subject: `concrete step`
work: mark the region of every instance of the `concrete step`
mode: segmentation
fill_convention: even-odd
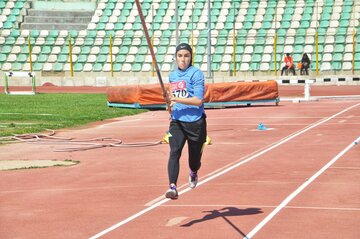
[[[25,23],[71,23],[88,24],[91,20],[91,16],[89,17],[82,17],[74,16],[63,18],[65,17],[57,17],[39,16],[26,16],[24,20]]]
[[[48,17],[62,17],[64,18],[76,16],[74,17],[92,17],[94,13],[93,11],[67,11],[49,10],[42,10],[28,9],[28,16]]]
[[[19,28],[23,29],[27,29],[32,30],[32,29],[41,30],[83,30],[87,28],[88,23],[90,23],[94,12],[85,10],[77,11],[42,10],[28,9],[28,15],[24,17],[24,21]]]
[[[79,30],[84,30],[87,28],[87,24],[71,23],[65,23],[67,24],[59,23],[22,23],[20,27],[23,31],[24,29],[35,30]]]

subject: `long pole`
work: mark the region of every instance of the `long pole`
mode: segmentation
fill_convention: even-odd
[[[176,26],[175,33],[175,42],[176,40],[175,44],[177,47],[180,43],[179,42],[179,31],[178,14],[178,0],[175,0],[175,28]],[[176,55],[175,54],[173,64],[174,70],[178,69],[178,67],[176,59]]]
[[[316,3],[316,26],[315,39],[315,43],[316,59],[316,76],[320,75],[319,74],[319,59],[318,55],[319,57],[318,50],[318,28],[319,22],[318,24],[319,19],[318,12],[318,3]]]
[[[277,11],[278,3],[276,0],[275,16],[275,30],[274,43],[273,47],[274,51],[274,71],[276,77],[277,75],[277,23],[278,25],[277,18]]]
[[[28,40],[28,51],[29,55],[30,67],[30,71],[31,73],[33,69],[32,65],[33,65],[32,57],[31,44],[30,39],[30,35],[29,33]]]
[[[69,36],[69,51],[70,67],[70,72],[72,78],[74,75],[73,66],[72,53],[72,49],[71,36]]]
[[[210,0],[208,0],[208,48],[207,65],[207,77],[210,78],[211,76],[211,9]]]
[[[192,14],[191,19],[192,24],[191,27],[192,25],[191,30],[191,46],[192,50],[193,51],[195,50],[193,50],[194,48],[194,32],[193,34],[194,30],[194,22],[193,18],[194,14]],[[195,52],[192,52],[192,65],[194,65],[194,53]],[[194,11],[194,6],[193,4],[192,11],[193,13]]]
[[[233,11],[234,18],[233,25],[233,65],[234,63],[233,68],[233,72],[234,72],[233,76],[236,76],[236,42],[235,25],[235,4],[234,2]]]
[[[164,98],[168,107],[168,109],[170,109],[169,104],[170,106],[170,102],[169,97],[166,90],[163,82],[162,79],[160,71],[155,55],[151,42],[151,40],[149,36],[148,30],[146,26],[142,10],[139,0],[135,0],[138,11],[141,21],[144,32],[147,42],[154,64],[157,74],[159,82],[160,83],[163,95]]]
[[[178,7],[178,0],[175,0],[175,18],[176,22],[175,20],[176,26],[176,46],[180,44],[179,39],[179,22]]]
[[[355,22],[355,11],[353,10],[353,24],[352,41],[353,48],[352,51],[352,73],[354,76],[355,62],[355,55],[356,39]],[[353,3],[353,9],[355,9],[355,3]]]
[[[113,64],[113,54],[112,49],[113,45],[112,47],[113,42],[112,38],[112,34],[110,34],[110,44],[109,42],[110,50],[110,60],[111,72],[111,76],[114,77]]]
[[[151,44],[153,48],[154,45],[154,6],[152,6],[152,31]],[[155,74],[154,71],[154,61],[152,61],[151,74],[153,78]]]
[[[355,49],[356,43],[355,39],[356,33],[355,35],[355,30],[353,27],[353,37],[352,35],[353,40],[352,45],[353,45],[352,54],[352,74],[354,74],[355,62]]]

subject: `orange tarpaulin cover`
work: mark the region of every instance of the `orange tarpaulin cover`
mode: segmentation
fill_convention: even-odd
[[[265,100],[270,100],[278,98],[278,86],[276,81],[268,81],[264,82],[232,82],[208,84],[205,85],[205,94],[204,101],[205,103],[212,102],[231,102]],[[141,105],[165,104],[165,102],[160,85],[155,84],[147,85],[139,85],[117,86],[108,88],[107,95],[108,102],[113,103],[132,104],[137,103]],[[165,88],[168,88],[167,84]]]

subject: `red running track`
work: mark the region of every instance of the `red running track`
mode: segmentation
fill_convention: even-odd
[[[188,171],[185,151],[182,160],[179,182],[180,199],[173,201],[164,200],[163,195],[167,188],[167,160],[169,149],[167,145],[137,148],[104,148],[78,152],[53,152],[58,145],[16,143],[0,147],[0,159],[56,159],[60,160],[69,159],[81,161],[77,166],[26,170],[4,171],[0,172],[0,238],[7,238],[220,238],[271,238],[283,239],[322,238],[360,238],[360,230],[358,224],[360,217],[360,148],[354,142],[359,139],[360,101],[336,99],[297,103],[281,102],[279,106],[270,105],[208,110],[208,131],[213,143],[205,149],[199,184],[195,190],[189,190],[187,184]],[[58,136],[69,136],[79,139],[85,139],[103,136],[121,139],[125,142],[153,142],[162,139],[168,125],[168,114],[163,111],[151,111],[140,115],[106,121],[88,128],[76,129],[59,132]],[[257,125],[261,122],[269,129],[264,131],[257,130]]]

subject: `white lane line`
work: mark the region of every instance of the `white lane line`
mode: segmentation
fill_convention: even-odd
[[[323,173],[340,158],[349,150],[355,145],[354,142],[359,142],[360,138],[359,136],[357,139],[350,144],[343,150],[331,160],[323,167],[305,182],[298,188],[293,192],[283,201],[264,219],[250,232],[243,238],[245,239],[249,239],[251,238],[263,227],[280,211],[284,208],[285,208],[287,204],[299,194],[311,183],[318,177]]]
[[[118,223],[110,227],[95,235],[89,238],[89,239],[93,239],[98,238],[119,227],[131,221],[153,209],[165,203],[166,202],[170,201],[170,199],[163,199],[163,200],[137,213]]]
[[[327,210],[344,211],[360,211],[360,208],[356,208],[340,207],[318,207],[302,206],[287,206],[284,208],[291,209],[302,209],[319,210]]]
[[[159,196],[159,197],[152,200],[146,203],[144,206],[147,207],[151,206],[156,203],[164,199],[164,198],[163,194],[162,196]]]
[[[246,205],[248,204],[232,205],[212,204],[187,204],[183,204],[181,205],[163,205],[160,207],[179,207],[177,208],[184,207],[199,207],[204,208],[209,207],[213,208],[216,207],[220,208],[221,207],[225,207],[246,208],[275,208],[278,206],[274,205]],[[288,209],[299,209],[320,210],[325,210],[344,211],[360,211],[360,208],[344,207],[331,207],[311,206],[286,206],[283,208]]]
[[[332,167],[332,169],[338,169],[353,170],[360,170],[360,167]]]
[[[346,109],[320,121],[286,138],[256,154],[238,163],[231,166],[231,167],[227,168],[222,171],[215,174],[204,180],[199,182],[197,186],[201,186],[201,185],[210,181],[248,162],[262,155],[271,150],[300,135],[324,123],[345,112],[360,105],[360,103],[354,105],[349,107]],[[129,217],[124,220],[119,222],[108,228],[89,238],[94,239],[98,238],[123,225],[150,211],[165,203],[169,201],[169,199],[164,199],[153,205]],[[191,188],[187,188],[179,192],[179,196],[191,190]]]
[[[356,99],[360,97],[360,95],[337,95],[333,96],[314,96],[314,98],[321,99],[332,99],[341,98],[345,98]]]

